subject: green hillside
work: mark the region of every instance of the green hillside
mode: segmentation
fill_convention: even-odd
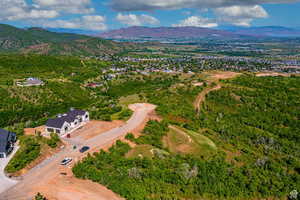
[[[299,154],[300,130],[299,117],[300,81],[299,77],[257,77],[250,75],[245,75],[232,80],[224,81],[222,89],[209,93],[199,115],[193,111],[192,99],[195,95],[195,89],[190,88],[189,86],[171,90],[166,84],[154,93],[143,89],[149,101],[158,105],[157,111],[165,119],[161,122],[150,121],[139,138],[135,138],[129,134],[126,138],[137,144],[134,148],[125,143],[119,142],[107,152],[102,151],[86,158],[74,166],[73,171],[78,178],[89,179],[104,185],[127,199],[196,199],[230,199],[234,200],[257,199],[287,199],[289,192],[300,189],[300,165]],[[166,145],[162,145],[166,137],[170,138]],[[175,123],[178,128],[174,127]]]
[[[64,33],[58,33],[52,32],[39,28],[20,29],[9,25],[0,24],[0,52],[4,52],[35,53],[45,54],[68,55],[104,55],[118,53],[125,49],[125,44],[117,43],[99,38],[92,37],[83,35]]]

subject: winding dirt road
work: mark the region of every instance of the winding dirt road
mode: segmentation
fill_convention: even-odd
[[[194,107],[197,113],[199,113],[202,104],[205,100],[206,95],[211,92],[222,88],[222,84],[219,82],[220,80],[231,79],[241,75],[241,73],[239,73],[228,71],[219,71],[215,72],[207,72],[207,77],[208,75],[207,82],[210,84],[215,83],[216,85],[212,87],[205,88],[202,92],[199,93],[195,101],[194,102]]]
[[[99,151],[99,149],[104,148],[112,144],[117,140],[123,138],[128,133],[140,126],[147,120],[150,114],[155,110],[155,106],[150,104],[134,104],[129,106],[134,112],[131,118],[125,124],[121,126],[102,133],[101,132],[95,137],[85,140],[79,136],[71,140],[65,139],[66,147],[58,153],[47,159],[31,170],[23,177],[23,180],[18,183],[13,187],[3,193],[0,194],[0,200],[28,200],[33,198],[39,191],[51,200],[92,200],[116,200],[121,198],[109,190],[99,184],[86,180],[81,180],[74,178],[71,172],[71,166],[64,167],[59,164],[62,159],[66,157],[71,157],[76,162],[86,155],[79,153],[78,149],[73,150],[72,145],[74,140],[79,141],[82,146],[87,146],[91,147],[90,152]],[[61,175],[62,172],[67,173],[67,175]]]
[[[199,93],[194,103],[194,107],[197,113],[201,112],[200,111],[201,106],[203,101],[204,103],[206,95],[212,91],[213,91],[221,89],[221,85],[217,85],[212,88],[208,88],[204,89],[200,94]]]

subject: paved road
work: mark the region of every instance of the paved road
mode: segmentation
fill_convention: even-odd
[[[17,151],[19,147],[17,146],[16,146],[13,151],[9,156],[9,157],[4,159],[0,159],[0,193],[1,193],[8,189],[17,184],[17,181],[7,178],[4,172],[4,170],[6,166],[10,160]]]
[[[32,196],[33,187],[41,183],[45,183],[50,182],[49,180],[54,177],[61,172],[61,167],[58,163],[65,157],[72,157],[76,161],[83,155],[78,152],[78,149],[74,150],[71,145],[67,145],[66,148],[61,151],[50,158],[45,160],[40,164],[28,172],[18,184],[6,191],[0,194],[0,200],[23,200],[30,199]],[[115,141],[119,138],[123,136],[132,131],[143,123],[147,118],[148,114],[152,112],[155,108],[155,106],[148,104],[134,104],[129,107],[134,111],[134,112],[131,118],[127,122],[126,124],[120,127],[112,129],[106,132],[100,134],[86,141],[82,141],[82,145],[90,146],[92,150],[94,148],[100,149],[111,143]],[[99,199],[103,199],[100,196]]]

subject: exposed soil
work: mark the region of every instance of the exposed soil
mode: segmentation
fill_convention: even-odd
[[[221,85],[217,85],[211,88],[207,88],[205,89],[200,93],[199,94],[196,99],[194,103],[194,107],[197,112],[198,112],[199,114],[200,110],[202,104],[205,100],[206,95],[212,91],[218,90],[221,89]]]
[[[221,80],[228,79],[232,79],[242,74],[240,73],[227,71],[221,72],[223,71],[219,71],[215,72],[210,72],[203,74],[207,76],[207,79],[208,83],[212,84],[213,83],[217,85],[210,87],[209,87],[205,89],[201,92],[198,95],[195,101],[194,102],[194,106],[195,110],[199,113],[200,111],[201,105],[205,100],[206,95],[212,91],[218,90],[222,88],[221,84],[218,82]]]
[[[261,73],[257,73],[256,76],[259,77],[268,77],[266,76],[274,77],[281,76],[286,77],[290,77],[291,75],[292,74],[284,73],[270,72],[259,72]]]
[[[86,140],[96,136],[100,134],[98,133],[104,132],[117,127],[124,125],[124,122],[118,120],[110,122],[102,121],[92,120],[86,124],[81,128],[80,128],[72,133],[71,135],[72,139],[74,137],[80,136],[82,139]]]
[[[35,135],[40,132],[41,133],[45,132],[45,126],[38,126],[40,127],[32,128],[25,128],[24,130],[24,134],[27,135]]]
[[[134,112],[131,118],[127,122],[120,126],[119,127],[119,122],[97,122],[93,121],[85,127],[78,130],[78,133],[74,132],[75,135],[72,134],[72,138],[68,139],[64,139],[67,143],[64,149],[36,166],[23,176],[23,179],[13,187],[0,195],[0,200],[24,200],[31,199],[39,192],[51,200],[108,200],[123,199],[111,191],[97,183],[86,180],[80,180],[73,177],[71,170],[73,164],[77,162],[89,153],[92,153],[101,149],[106,149],[116,142],[116,140],[124,138],[127,133],[143,129],[144,125],[150,117],[156,106],[149,104],[135,104],[129,106]],[[86,145],[91,147],[91,151],[84,153],[80,153],[77,148],[76,150],[71,147],[78,142],[82,144],[79,145]],[[69,157],[73,158],[73,163],[67,166],[62,166],[58,163],[65,157]],[[93,129],[92,123],[98,128]],[[60,173],[65,173],[68,175],[63,175]]]

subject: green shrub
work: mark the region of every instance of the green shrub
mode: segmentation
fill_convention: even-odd
[[[7,166],[6,165],[5,171],[9,173],[14,173],[24,168],[30,163],[34,160],[40,155],[40,151],[41,149],[40,145],[35,137],[23,136],[20,140],[20,148],[15,155],[10,161]]]
[[[136,141],[134,135],[132,133],[128,133],[125,137],[125,139],[126,139],[130,141],[135,142]]]
[[[60,140],[59,136],[55,133],[51,133],[51,139],[48,139],[46,143],[48,143],[46,144],[52,148],[56,148],[58,144],[60,141]]]

